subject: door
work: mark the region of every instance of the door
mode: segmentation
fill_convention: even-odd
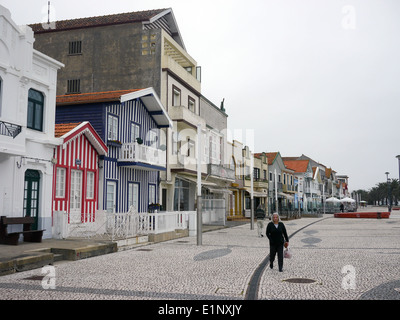
[[[70,213],[81,213],[82,201],[82,171],[76,170],[71,170],[71,177],[70,198]]]
[[[116,211],[116,182],[114,181],[107,181],[107,184],[106,189],[107,187],[106,194],[106,208],[107,212],[111,213],[115,213]]]
[[[132,205],[139,213],[139,184],[135,183],[129,183],[128,186],[128,211]]]
[[[24,216],[30,217],[34,217],[35,221],[32,226],[31,225],[32,230],[38,230],[39,206],[39,199],[40,173],[35,170],[26,170],[25,174],[24,187],[24,193],[23,212]]]

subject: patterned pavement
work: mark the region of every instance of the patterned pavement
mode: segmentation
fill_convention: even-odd
[[[140,247],[133,249],[77,261],[56,263],[55,265],[0,277],[0,300],[7,300],[200,300],[247,300],[249,288],[255,290],[255,299],[264,300],[286,299],[315,300],[334,300],[383,299],[400,300],[400,212],[393,211],[390,219],[342,219],[327,215],[321,218],[304,218],[284,222],[290,237],[290,245],[293,255],[292,259],[285,259],[283,272],[267,267],[261,270],[254,287],[251,283],[255,271],[269,253],[268,240],[257,236],[256,223],[252,231],[249,224],[203,233],[201,246],[196,245],[197,237],[188,237]]]

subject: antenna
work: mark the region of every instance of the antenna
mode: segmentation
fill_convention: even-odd
[[[46,23],[50,24],[50,1],[48,1],[48,22]]]

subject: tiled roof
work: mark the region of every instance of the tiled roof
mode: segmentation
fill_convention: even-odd
[[[285,160],[284,163],[286,167],[291,169],[295,171],[296,172],[306,172],[308,166],[309,160]]]
[[[279,152],[274,152],[270,153],[266,153],[266,154],[268,161],[268,165],[272,165],[278,153]]]
[[[55,124],[55,136],[56,138],[60,137],[69,132],[80,124],[81,122],[77,123],[69,123]]]
[[[158,9],[152,10],[115,14],[93,17],[81,18],[68,20],[64,20],[56,21],[54,29],[50,28],[44,29],[42,23],[38,23],[29,25],[35,33],[55,32],[59,31],[85,28],[121,24],[148,21],[159,14],[168,9]]]
[[[56,105],[65,105],[89,103],[107,102],[110,101],[118,101],[121,96],[125,94],[131,93],[143,89],[132,89],[130,90],[122,90],[102,92],[86,93],[81,94],[77,94],[61,95],[56,97]]]

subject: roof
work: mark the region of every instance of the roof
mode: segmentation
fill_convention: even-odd
[[[40,34],[63,31],[99,27],[135,23],[142,23],[144,29],[163,29],[185,50],[185,46],[172,10],[171,8],[166,8],[164,9],[157,9],[124,13],[115,14],[100,16],[57,21],[53,22],[49,25],[45,23],[38,23],[29,25],[35,34]],[[158,24],[153,24],[153,23],[162,18],[162,22]]]
[[[286,167],[291,169],[295,171],[296,173],[301,172],[306,172],[309,162],[309,160],[285,160],[284,163]]]
[[[39,23],[29,25],[36,34],[41,33],[54,32],[68,30],[102,26],[122,24],[140,22],[149,21],[167,9],[158,9],[154,10],[140,11],[135,12],[123,13],[100,16],[56,21],[55,24],[56,28],[43,28],[47,24]]]
[[[125,94],[137,91],[142,89],[133,89],[129,90],[121,90],[113,91],[99,92],[89,93],[73,94],[63,95],[57,96],[56,101],[57,105],[59,106],[63,105],[82,104],[95,103],[104,102],[119,101],[121,96]]]
[[[96,150],[100,155],[106,155],[108,151],[108,148],[92,126],[88,121],[77,123],[67,123],[55,124],[55,136],[63,139],[63,145],[75,137],[84,134]]]
[[[266,153],[266,154],[268,161],[268,165],[272,165],[279,152],[273,152],[271,153]]]
[[[64,135],[72,130],[80,124],[82,123],[80,122],[78,123],[69,123],[55,124],[55,137],[58,138],[64,136]]]
[[[151,116],[157,124],[158,128],[167,127],[172,127],[173,125],[172,121],[166,111],[157,95],[152,87],[144,89],[118,90],[116,91],[99,92],[79,94],[73,94],[56,96],[56,106],[71,105],[77,105],[94,103],[118,101],[121,103],[131,100],[140,99],[143,103]]]

